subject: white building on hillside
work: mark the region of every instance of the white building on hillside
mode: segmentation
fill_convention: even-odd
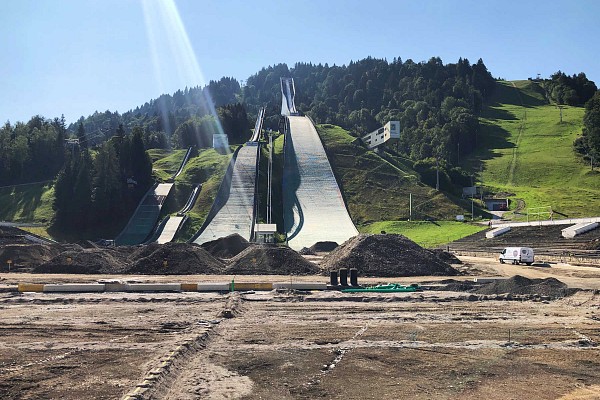
[[[390,121],[382,127],[377,130],[370,133],[362,138],[366,145],[371,149],[375,148],[391,140],[396,141],[400,139],[400,121]]]

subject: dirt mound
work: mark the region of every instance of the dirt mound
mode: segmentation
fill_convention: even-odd
[[[149,245],[140,247],[135,253],[135,260],[127,270],[128,273],[173,275],[178,274],[212,274],[221,273],[223,268],[223,264],[204,249],[197,245],[184,243],[172,243],[160,244],[154,243]]]
[[[380,276],[384,277],[405,276],[425,276],[429,275],[444,276],[458,275],[458,271],[445,262],[441,261],[434,253],[421,247],[409,239],[401,235],[389,234],[362,234],[350,239],[326,256],[321,264],[326,270],[336,270],[340,268],[357,268],[362,276]]]
[[[319,268],[314,264],[308,261],[295,251],[287,247],[272,245],[256,245],[248,248],[232,259],[230,266],[224,271],[228,274],[289,274],[304,275],[315,274],[320,272]]]
[[[86,274],[101,274],[124,273],[126,270],[126,263],[122,258],[112,252],[105,249],[82,249],[80,250],[67,250],[54,257],[49,261],[42,264],[34,268],[33,272],[38,273],[63,273]]]
[[[208,251],[212,256],[222,258],[230,258],[234,257],[251,245],[247,240],[238,234],[236,233],[231,235],[201,244],[201,247]]]
[[[518,275],[516,275],[508,279],[495,281],[485,285],[476,291],[478,294],[502,294],[506,293],[513,294],[536,294],[544,296],[557,297],[563,297],[574,293],[577,289],[569,289],[566,284],[554,278],[538,279],[531,279]]]
[[[15,267],[18,266],[33,267],[45,263],[58,255],[61,251],[60,247],[37,244],[9,244],[0,247],[0,262],[2,265],[6,265],[6,261],[10,259]]]
[[[454,254],[441,249],[433,249],[432,251],[440,260],[449,264],[462,264],[462,261],[455,256]]]
[[[316,251],[312,250],[311,248],[303,247],[298,253],[302,255],[317,255]]]
[[[338,243],[331,241],[319,241],[321,242],[317,242],[309,248],[314,252],[330,252],[336,249],[339,245]]]

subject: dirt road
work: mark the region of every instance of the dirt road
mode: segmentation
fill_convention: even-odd
[[[0,291],[0,399],[113,399],[117,398],[158,399],[359,399],[404,397],[414,399],[600,399],[600,295],[590,290],[553,301],[500,301],[493,297],[472,296],[468,293],[432,291],[396,294],[321,292],[261,292],[242,294],[171,293],[23,294]],[[530,277],[554,277],[579,287],[598,288],[600,269],[559,265],[536,267],[502,265],[493,260],[463,257],[462,269],[474,275],[461,277],[524,275]],[[2,275],[6,287],[16,280],[61,281],[91,281],[89,276],[61,276]],[[191,277],[141,277],[155,281],[184,281]],[[232,277],[192,277],[196,280],[226,280]],[[401,278],[392,281],[414,282],[433,278]],[[292,277],[268,277],[267,280],[300,279]],[[235,277],[240,280],[257,281],[258,277]],[[302,279],[323,281],[325,277],[302,277]]]

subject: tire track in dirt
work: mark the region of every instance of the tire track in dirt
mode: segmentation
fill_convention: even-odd
[[[182,334],[182,338],[177,342],[174,348],[163,355],[158,362],[142,379],[135,387],[122,397],[122,400],[143,400],[159,398],[164,399],[197,399],[201,393],[203,398],[211,398],[206,396],[212,387],[205,382],[219,381],[225,378],[232,379],[226,372],[215,369],[208,369],[197,368],[199,360],[205,360],[202,350],[207,347],[218,326],[227,318],[231,318],[241,313],[241,300],[238,293],[230,293],[224,308],[218,312],[217,319],[209,321],[201,320],[196,322],[193,329]],[[224,398],[236,398],[234,397],[220,397]]]

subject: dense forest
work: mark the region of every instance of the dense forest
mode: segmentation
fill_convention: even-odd
[[[118,220],[129,215],[139,200],[152,184],[152,163],[146,151],[142,138],[142,129],[138,127],[134,129],[131,135],[125,135],[123,127],[119,126],[117,135],[91,151],[85,144],[75,145],[65,154],[65,162],[56,179],[54,205],[55,216],[51,227],[56,235],[77,232],[84,235],[87,230],[99,231],[112,220]]]
[[[550,79],[543,81],[543,86],[546,90],[547,98],[557,104],[561,105],[580,106],[585,104],[593,97],[597,90],[595,83],[589,80],[583,72],[573,76],[569,76],[559,70],[557,73],[551,75]]]
[[[50,180],[54,178],[63,165],[65,140],[67,136],[67,130],[64,117],[48,120],[40,116],[33,116],[28,123],[17,122],[14,126],[8,122],[0,128],[0,186],[18,183]]]

